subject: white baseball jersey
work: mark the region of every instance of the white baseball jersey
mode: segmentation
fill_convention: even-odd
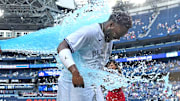
[[[104,50],[106,43],[105,45],[104,35],[101,29],[99,24],[94,24],[87,26],[83,27],[74,33],[70,34],[65,40],[66,40],[70,47],[73,52],[78,51],[82,57],[85,61],[85,63],[84,64],[88,66],[90,68],[95,68],[96,66],[101,67],[105,64],[101,62],[105,61],[104,60]]]
[[[91,68],[102,68],[105,62],[105,57],[106,59],[105,53],[106,55],[105,50],[107,50],[106,44],[104,38],[104,34],[101,29],[99,24],[96,23],[91,25],[85,26],[81,28],[75,32],[71,34],[66,38],[65,39],[69,45],[72,51],[73,52],[78,51],[84,61],[83,65],[86,67]],[[95,95],[96,97],[95,99],[98,101],[103,101],[103,96],[101,91],[99,87],[95,90],[92,89],[92,87],[85,83],[85,88],[74,88],[72,84],[72,77],[70,72],[66,69],[63,71],[63,75],[59,78],[59,85],[58,96],[58,101],[93,101]],[[109,54],[111,53],[108,50]],[[73,98],[72,100],[71,98],[72,96]],[[67,96],[70,96],[70,99],[69,97]],[[110,49],[112,48],[107,48]]]

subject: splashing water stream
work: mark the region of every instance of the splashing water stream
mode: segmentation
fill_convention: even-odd
[[[101,23],[107,21],[111,13],[111,9],[108,5],[107,7],[107,2],[104,1],[96,3],[87,5],[71,13],[66,14],[66,16],[63,20],[63,23],[60,25],[40,30],[27,35],[12,39],[4,40],[0,40],[0,45],[2,50],[17,51],[29,52],[42,53],[56,53],[57,48],[60,42],[62,42],[64,38],[76,30],[85,25],[87,25],[95,23]],[[143,78],[140,76],[135,76],[135,73],[139,71],[140,68],[141,70],[141,75],[146,75],[145,69],[148,67],[142,61],[138,67],[133,69],[134,72],[122,70],[122,75],[117,74],[119,73],[115,70],[109,70],[106,68],[102,69],[104,70],[99,69],[85,68],[81,66],[83,62],[82,62],[81,58],[78,53],[79,52],[77,52],[72,55],[75,57],[75,61],[80,72],[83,77],[85,82],[91,85],[104,85],[107,90],[112,90],[116,88],[122,87],[127,87],[131,84],[135,82],[150,82],[150,79]],[[171,88],[172,86],[170,85],[168,80],[169,74],[160,79],[165,81],[165,90],[167,87]],[[56,58],[58,62],[58,66],[61,70],[63,67],[57,55]],[[153,72],[149,74],[154,74],[155,76],[159,74],[154,72]],[[168,92],[169,96],[172,93],[170,89]],[[124,73],[127,75],[123,75]],[[161,80],[156,80],[159,81]]]

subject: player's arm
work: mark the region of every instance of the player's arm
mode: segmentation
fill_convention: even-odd
[[[65,40],[61,43],[60,43],[57,50],[61,61],[68,69],[72,74],[72,80],[74,87],[83,87],[84,89],[84,83],[83,79],[78,70],[76,66],[72,57],[71,49],[70,48],[67,42]]]

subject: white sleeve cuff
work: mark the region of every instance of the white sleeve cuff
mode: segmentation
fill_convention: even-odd
[[[73,65],[75,64],[75,63],[72,57],[72,53],[71,53],[70,49],[66,48],[67,49],[64,49],[59,52],[59,56],[61,61],[64,65],[64,66],[68,68]]]

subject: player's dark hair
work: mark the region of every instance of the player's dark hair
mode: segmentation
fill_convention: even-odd
[[[117,68],[118,66],[118,65],[116,61],[114,60],[109,60],[111,61],[107,61],[109,62],[104,66],[107,67],[112,63],[114,63]]]
[[[114,63],[117,68],[115,68],[119,70],[117,71],[121,74],[122,74],[121,70],[118,69],[118,63],[114,60],[109,60],[111,61],[107,61],[109,62],[104,66],[107,67],[112,63]]]
[[[109,20],[111,20],[116,23],[124,26],[128,29],[132,27],[132,20],[131,16],[127,13],[123,12],[115,12],[110,16]]]

